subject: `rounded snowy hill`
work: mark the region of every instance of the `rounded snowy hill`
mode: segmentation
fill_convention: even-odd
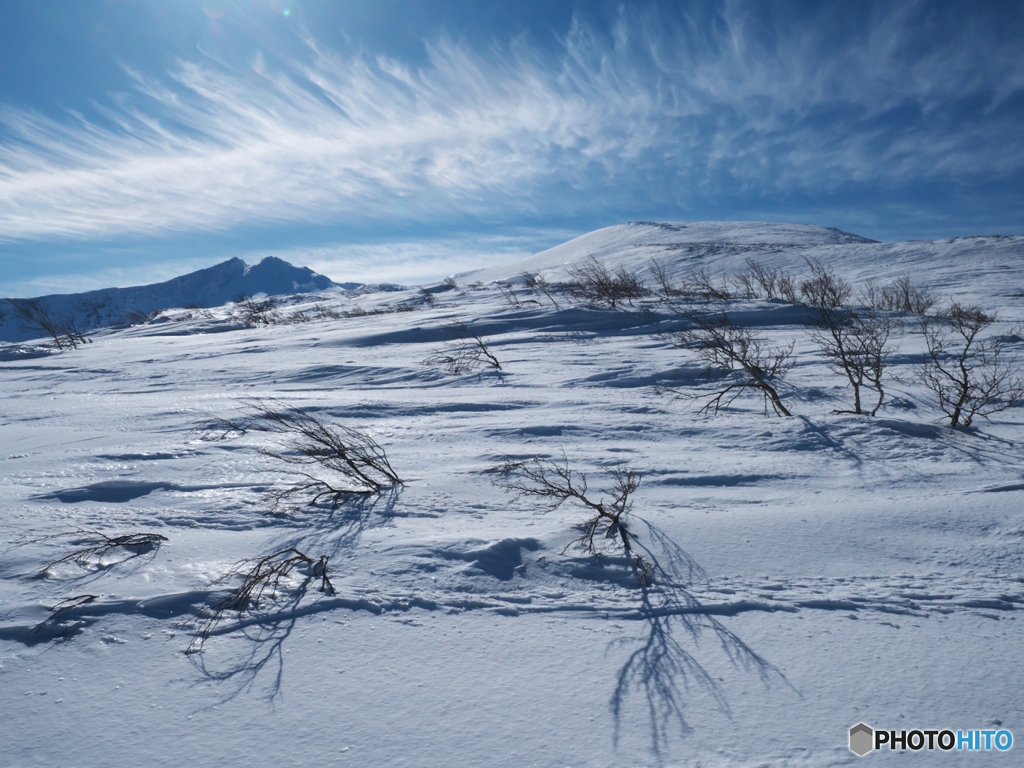
[[[832,228],[806,225],[764,222],[637,222],[607,227],[581,236],[516,263],[464,274],[459,281],[517,281],[524,272],[543,274],[550,281],[565,280],[567,268],[594,258],[612,269],[622,268],[643,273],[655,259],[671,273],[682,276],[695,268],[706,268],[716,275],[736,274],[751,260],[800,273],[806,270],[805,259],[818,259],[857,284],[874,278],[883,281],[905,274],[945,296],[982,303],[997,295],[1008,305],[1024,307],[1024,236],[985,236],[927,241],[880,242]]]

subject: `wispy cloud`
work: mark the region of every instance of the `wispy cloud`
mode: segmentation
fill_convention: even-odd
[[[736,2],[711,19],[624,12],[609,35],[577,22],[555,56],[521,41],[500,49],[476,50],[444,39],[432,42],[422,67],[362,54],[341,55],[309,37],[290,60],[270,66],[258,55],[243,72],[210,59],[183,62],[168,77],[132,72],[136,89],[102,108],[103,124],[73,114],[61,120],[11,108],[0,109],[0,240],[25,241],[220,230],[253,223],[451,222],[467,216],[492,221],[659,203],[685,205],[707,196],[783,192],[817,194],[850,184],[886,185],[1016,174],[1024,170],[1024,150],[1019,141],[1019,100],[1024,88],[1024,62],[1015,44],[981,17],[957,31],[920,2],[888,3],[843,37],[845,19],[827,13],[782,27]]]
[[[540,229],[524,235],[478,236],[471,235],[446,238],[426,238],[388,242],[341,244],[252,252],[241,256],[248,263],[254,263],[267,256],[274,256],[296,264],[301,264],[338,282],[382,283],[389,282],[411,285],[437,282],[450,275],[516,262],[583,233],[573,231]]]

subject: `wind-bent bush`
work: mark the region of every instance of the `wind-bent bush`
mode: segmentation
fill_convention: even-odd
[[[629,530],[626,518],[632,506],[631,496],[640,484],[641,476],[620,465],[604,471],[612,482],[611,488],[604,490],[596,502],[588,493],[587,474],[571,469],[563,450],[561,463],[536,457],[524,460],[506,456],[499,469],[500,473],[494,484],[507,492],[516,494],[516,499],[526,496],[545,500],[547,512],[553,511],[567,501],[574,501],[583,506],[592,514],[580,527],[581,536],[567,544],[562,553],[574,545],[595,556],[600,556],[599,538],[618,538],[627,557],[631,559],[641,586],[649,585],[653,565],[633,549],[632,541],[638,537]]]
[[[272,502],[271,513],[293,496],[309,496],[308,505],[313,506],[327,499],[335,509],[349,494],[376,494],[403,483],[389,462],[384,449],[368,433],[353,427],[327,423],[305,410],[276,401],[265,401],[254,398],[244,401],[249,411],[243,418],[235,420],[215,419],[202,427],[205,433],[219,440],[252,432],[269,433],[283,437],[280,448],[257,448],[258,452],[292,468],[283,471],[304,479],[296,486],[271,492],[267,499]]]
[[[511,307],[515,309],[521,308],[525,305],[530,304],[539,306],[541,303],[533,299],[523,299],[520,295],[516,294],[515,290],[511,283],[498,280],[495,284],[502,296]]]
[[[444,367],[449,373],[457,375],[474,371],[481,367],[488,367],[501,371],[501,365],[484,340],[465,323],[459,322],[449,327],[448,331],[454,339],[447,343],[445,348],[429,356],[421,362],[425,365],[436,365]]]
[[[246,611],[257,610],[264,597],[273,599],[284,581],[289,578],[296,569],[305,566],[309,568],[308,578],[321,578],[320,591],[334,595],[335,591],[327,575],[329,556],[323,555],[316,561],[293,547],[263,557],[240,560],[216,582],[224,582],[240,576],[242,583],[223,600],[213,607],[211,614],[197,629],[186,651],[187,654],[200,653],[219,622],[232,612],[240,619]]]
[[[776,415],[792,416],[783,403],[777,389],[777,384],[782,381],[792,364],[793,342],[787,347],[770,347],[760,334],[752,328],[733,324],[725,313],[708,313],[676,307],[676,311],[685,324],[677,330],[659,332],[655,337],[677,348],[692,351],[711,368],[717,368],[728,372],[743,371],[738,381],[733,381],[710,395],[669,389],[664,390],[688,400],[708,398],[700,413],[716,413],[727,408],[744,392],[753,390],[763,395],[766,417],[770,406]]]
[[[54,568],[65,563],[73,563],[82,567],[87,567],[92,563],[102,564],[104,557],[120,549],[131,550],[137,556],[158,548],[164,542],[168,540],[165,536],[153,533],[135,533],[109,536],[97,530],[79,527],[74,530],[32,538],[21,542],[16,547],[37,543],[64,539],[76,549],[49,563],[31,578],[40,579],[49,575]]]
[[[77,329],[76,322],[72,315],[51,312],[37,299],[11,299],[7,301],[13,306],[19,330],[26,332],[41,332],[51,337],[58,349],[63,350],[67,348],[74,350],[88,342],[83,333]]]
[[[921,323],[927,349],[927,358],[918,370],[918,377],[929,391],[934,402],[949,419],[949,427],[970,426],[976,416],[986,417],[1024,402],[1024,380],[1019,373],[1018,356],[1011,348],[1011,344],[1018,343],[1024,330],[1017,326],[1009,336],[982,338],[982,334],[994,324],[997,318],[996,314],[986,314],[976,306],[954,303],[936,317],[922,316]]]
[[[685,280],[683,291],[688,294],[702,298],[705,302],[716,301],[726,301],[732,298],[732,293],[726,280],[723,279],[721,283],[717,283],[709,268],[705,266],[700,266],[690,271]]]
[[[655,293],[664,301],[671,301],[684,295],[685,291],[681,286],[677,285],[673,277],[664,263],[656,259],[651,259],[648,263],[647,268],[656,286]]]

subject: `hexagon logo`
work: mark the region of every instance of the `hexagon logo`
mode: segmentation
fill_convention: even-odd
[[[862,722],[852,727],[849,732],[849,749],[859,756],[863,756],[873,750],[873,729]]]

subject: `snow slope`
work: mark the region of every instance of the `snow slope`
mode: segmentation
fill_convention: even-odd
[[[805,271],[804,259],[821,259],[858,285],[870,279],[886,281],[905,274],[944,297],[990,305],[995,298],[1001,307],[1014,307],[1015,318],[1024,298],[1021,261],[1024,256],[1024,235],[951,238],[942,240],[881,243],[830,228],[761,222],[725,222],[655,223],[639,222],[609,227],[582,236],[512,265],[482,270],[458,276],[463,282],[505,280],[520,281],[523,271],[543,273],[550,281],[566,279],[566,267],[594,257],[608,265],[642,272],[653,258],[681,276],[696,266],[707,265],[715,277],[742,271],[747,259],[796,272]]]
[[[909,374],[922,349],[911,327],[896,362],[902,376],[878,418],[831,415],[849,396],[809,343],[801,309],[766,301],[740,302],[734,311],[778,342],[797,341],[797,365],[782,390],[796,416],[767,419],[754,399],[716,417],[698,417],[693,406],[655,393],[654,385],[699,389],[708,385],[696,360],[649,335],[666,311],[655,303],[622,311],[533,303],[515,310],[487,285],[440,292],[432,309],[248,329],[178,311],[163,325],[100,331],[83,351],[53,355],[39,348],[0,348],[0,508],[3,519],[0,565],[0,764],[12,766],[342,765],[365,766],[838,766],[858,763],[846,744],[848,728],[861,720],[879,728],[1005,728],[1024,738],[1024,648],[1019,621],[1024,600],[1024,454],[1019,407],[971,431],[950,432]],[[914,278],[961,297],[980,297],[1008,318],[1021,315],[1021,237],[877,245],[833,230],[771,225],[696,225],[626,225],[593,233],[520,264],[458,280],[513,277],[526,269],[555,271],[594,253],[612,265],[641,265],[654,254],[727,271],[751,255],[797,266],[807,252],[831,257],[843,274],[887,278],[915,268]],[[266,434],[214,442],[197,428],[212,416],[237,416],[245,397],[277,399],[373,434],[405,481],[404,488],[337,508],[295,507],[268,517],[265,491],[291,481],[257,448],[272,445]],[[653,587],[643,590],[612,546],[600,560],[570,547],[585,511],[569,504],[544,514],[536,502],[507,495],[492,484],[501,456],[562,456],[600,490],[603,469],[620,462],[643,475],[633,508],[634,528],[658,566]],[[257,614],[223,622],[198,656],[184,653],[203,614],[236,584],[217,581],[235,562],[288,548],[330,557],[333,597],[298,577]],[[28,578],[73,549],[68,539],[38,539],[80,527],[116,534],[145,531],[168,537],[159,549],[54,569],[47,579]],[[503,369],[454,376],[420,362],[441,347],[452,319],[466,321],[489,342]],[[1015,765],[1022,746],[1008,752],[920,755],[921,764]],[[408,294],[309,295],[340,310],[420,300]],[[54,614],[47,609],[80,594],[97,596],[90,604]],[[887,764],[906,756],[884,751],[862,759]]]
[[[39,297],[39,301],[51,314],[75,317],[78,328],[86,330],[126,323],[126,315],[134,311],[151,314],[158,310],[191,306],[214,307],[233,301],[241,294],[272,296],[323,291],[335,285],[331,280],[305,267],[296,267],[276,257],[267,257],[251,267],[238,258],[161,283],[125,288],[111,288],[76,294],[64,294]],[[39,332],[20,329],[15,314],[5,301],[0,300],[0,341],[23,341],[36,338]],[[352,290],[359,285],[348,283],[338,287]]]

